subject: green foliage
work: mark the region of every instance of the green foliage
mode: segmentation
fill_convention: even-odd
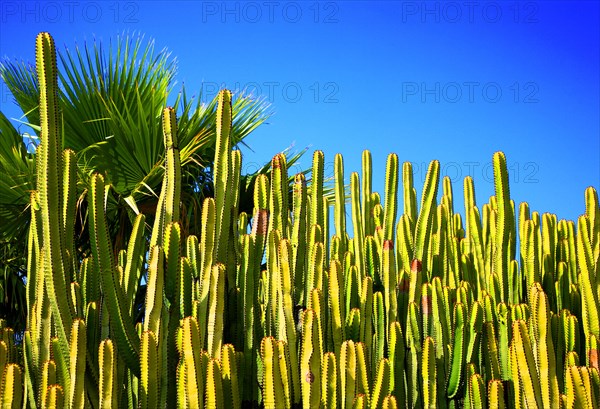
[[[421,204],[418,209],[410,164],[402,165],[404,213],[397,219],[399,159],[393,153],[387,160],[384,205],[372,190],[370,153],[363,154],[363,184],[355,172],[349,177],[354,238],[346,232],[344,172],[342,156],[335,156],[335,234],[330,237],[323,171],[324,153],[314,154],[312,185],[302,173],[290,179],[285,154],[273,158],[271,171],[255,178],[253,212],[239,211],[241,155],[232,149],[232,100],[229,91],[220,92],[215,155],[215,198],[203,200],[200,238],[182,229],[187,214],[181,212],[182,162],[174,110],[165,108],[162,117],[166,157],[157,215],[148,241],[144,215],[137,216],[125,251],[115,245],[109,233],[107,199],[116,187],[100,173],[91,175],[89,196],[90,256],[81,261],[73,256],[74,152],[61,145],[54,44],[49,34],[38,35],[37,62],[40,91],[41,142],[37,157],[37,189],[32,194],[28,248],[27,325],[22,346],[15,346],[14,331],[0,320],[0,397],[4,407],[123,407],[238,408],[250,406],[270,408],[525,407],[566,407],[599,408],[598,326],[600,211],[594,187],[585,191],[586,213],[575,224],[519,207],[518,223],[509,193],[506,160],[502,152],[494,155],[496,195],[480,209],[475,205],[473,180],[465,179],[466,231],[454,209],[451,180],[444,178],[438,203],[439,163],[432,161],[423,189]],[[135,298],[143,276],[146,289],[141,311],[135,311]],[[516,238],[520,238],[520,264],[517,260]]]

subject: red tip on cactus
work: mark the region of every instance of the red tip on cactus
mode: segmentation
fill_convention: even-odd
[[[383,244],[383,250],[392,250],[394,249],[394,245],[392,240],[385,240]]]
[[[272,167],[273,169],[277,169],[281,168],[282,154],[278,154],[274,156],[272,160]]]
[[[399,283],[397,287],[398,291],[402,293],[405,293],[409,291],[410,287],[410,280],[406,278],[403,278]]]
[[[423,294],[421,300],[422,315],[427,315],[431,313],[432,311],[432,298],[425,294]]]
[[[415,259],[413,259],[411,263],[411,272],[421,272],[422,270],[422,264],[421,260]]]
[[[256,213],[252,228],[255,235],[262,236],[266,236],[268,228],[268,210],[264,209],[259,209]]]
[[[590,349],[589,352],[589,359],[590,367],[597,368],[595,369],[600,370],[599,360],[598,355],[598,349]]]

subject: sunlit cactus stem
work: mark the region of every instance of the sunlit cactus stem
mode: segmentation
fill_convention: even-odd
[[[69,358],[68,336],[74,317],[74,310],[67,292],[68,287],[66,251],[64,240],[63,224],[61,220],[62,208],[62,182],[61,173],[62,169],[61,134],[60,116],[58,102],[58,75],[56,65],[56,53],[54,41],[48,33],[40,33],[36,40],[36,64],[40,93],[39,111],[40,115],[40,155],[38,155],[38,174],[37,183],[42,219],[45,281],[60,343],[60,353],[68,366]],[[69,386],[69,375],[65,368],[62,374],[65,388]]]

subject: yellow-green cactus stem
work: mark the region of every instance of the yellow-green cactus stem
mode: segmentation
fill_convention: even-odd
[[[497,340],[495,334],[494,323],[490,321],[486,321],[483,326],[482,348],[485,352],[483,355],[485,366],[485,375],[486,379],[501,379],[500,365]]]
[[[71,379],[69,395],[69,404],[70,408],[83,408],[85,401],[85,393],[84,386],[86,366],[86,328],[85,321],[81,319],[74,319],[70,339],[70,379]]]
[[[383,237],[384,235],[384,240],[389,240],[393,241],[394,237],[394,227],[396,222],[397,204],[398,172],[398,157],[394,152],[388,155],[386,167],[385,182],[385,205],[384,228]]]
[[[68,335],[75,313],[68,294],[68,275],[69,269],[64,238],[64,224],[61,220],[62,210],[62,179],[60,173],[62,171],[61,136],[60,116],[58,102],[58,77],[56,65],[56,53],[54,41],[49,33],[39,33],[36,39],[36,66],[40,92],[40,100],[39,109],[41,130],[40,135],[41,154],[38,158],[38,169],[37,186],[40,205],[43,236],[45,282],[58,336],[60,340],[60,353],[67,364],[63,375],[65,386],[69,384],[68,365],[69,354]]]
[[[404,379],[405,367],[405,357],[406,351],[404,335],[400,323],[396,321],[390,324],[388,347],[388,355],[391,367],[391,391],[401,405],[406,405],[406,391]]]
[[[368,406],[368,400],[367,395],[363,394],[358,394],[355,398],[352,405],[352,409],[366,409]]]
[[[183,353],[182,359],[185,361],[185,366],[187,393],[186,401],[189,408],[200,408],[204,400],[204,395],[205,375],[202,369],[201,354],[200,336],[198,327],[198,323],[194,317],[186,317],[183,321],[182,341]]]
[[[540,383],[542,402],[543,407],[555,407],[559,406],[559,391],[556,367],[554,345],[551,332],[550,323],[551,313],[547,295],[543,291],[539,283],[536,284],[531,291],[532,299],[530,300],[532,309],[531,326],[531,331],[533,342],[533,347]]]
[[[78,279],[76,276],[77,265],[75,254],[76,254],[74,237],[75,233],[74,229],[76,217],[76,197],[77,183],[76,179],[77,163],[75,151],[66,148],[62,153],[62,208],[62,231],[65,248],[66,261],[65,268],[68,274],[67,275],[71,281]]]
[[[279,292],[280,302],[279,315],[283,313],[278,326],[279,332],[279,341],[285,341],[289,348],[289,360],[292,368],[297,368],[298,364],[296,327],[295,329],[293,306],[292,273],[291,268],[292,256],[292,250],[290,240],[284,239],[279,242],[280,279],[279,280],[280,285]],[[293,370],[291,374],[291,390],[294,396],[301,396],[300,380],[297,371]]]
[[[398,319],[397,290],[397,277],[396,264],[393,241],[386,239],[383,244],[382,271],[384,290],[385,312],[385,327],[388,328],[390,324]]]
[[[231,344],[227,344],[223,346],[221,353],[221,370],[223,390],[223,398],[225,402],[225,407],[228,409],[241,409],[240,392],[238,381],[238,376],[237,365],[235,355],[235,350]]]
[[[223,342],[224,317],[225,289],[225,266],[219,263],[213,266],[211,277],[209,306],[207,323],[208,327],[207,332],[207,343],[208,351],[212,357],[217,359],[220,357],[220,353]]]
[[[1,388],[2,392],[2,407],[9,409],[20,409],[23,401],[23,376],[22,371],[19,365],[14,363],[10,363],[4,368],[3,383]]]
[[[374,374],[376,373],[379,361],[384,357],[386,336],[385,319],[385,312],[384,299],[381,292],[376,292],[373,297],[373,325],[374,329],[372,351],[369,357],[371,362],[370,373]]]
[[[148,266],[148,274],[145,307],[144,331],[152,331],[156,336],[160,334],[161,322],[161,316],[163,305],[164,277],[164,260],[162,247],[158,246],[153,246],[150,251]]]
[[[437,372],[435,356],[435,347],[433,337],[426,337],[423,343],[422,362],[423,394],[423,405],[427,408],[434,408],[438,406],[437,387]]]
[[[413,407],[421,406],[423,397],[421,391],[422,391],[421,374],[420,370],[422,345],[421,339],[421,321],[419,315],[417,303],[411,302],[408,307],[408,313],[406,337],[407,353],[408,353],[406,370],[407,378],[407,393],[409,405]]]
[[[48,388],[46,405],[43,409],[59,409],[64,407],[64,395],[63,388],[59,385],[50,385]]]
[[[356,390],[357,395],[361,394],[365,394],[368,400],[368,393],[370,389],[369,382],[369,373],[367,369],[367,355],[365,343],[359,342],[354,344],[357,363]]]
[[[511,378],[511,374],[509,368],[510,358],[508,353],[508,349],[511,337],[512,323],[511,317],[509,309],[505,303],[500,303],[497,305],[498,337],[498,353],[500,364],[500,371],[503,380],[507,380]]]
[[[578,279],[581,293],[581,305],[584,331],[586,340],[586,348],[589,348],[589,340],[593,334],[597,339],[600,338],[599,303],[598,304],[599,290],[600,286],[596,284],[597,278],[596,278],[594,258],[591,242],[591,230],[590,221],[587,215],[581,215],[578,221],[577,248],[577,260],[581,271],[578,275]]]
[[[140,408],[153,408],[158,406],[160,390],[159,379],[159,370],[158,344],[156,336],[153,331],[143,331],[141,339],[141,350],[140,357],[141,377],[139,387],[139,396]]]
[[[306,309],[303,315],[303,323],[301,352],[300,363],[300,377],[303,407],[308,408],[319,407],[321,400],[321,356],[320,338],[317,312],[311,309]]]
[[[371,406],[376,408],[381,406],[384,397],[388,395],[391,391],[391,372],[390,363],[387,358],[382,358],[378,364],[377,374],[374,380],[373,385],[373,389],[370,401]]]
[[[187,390],[186,379],[186,374],[185,361],[180,359],[177,369],[177,409],[187,409],[189,406],[187,401],[186,388]]]
[[[430,164],[428,169],[422,194],[420,210],[417,222],[416,222],[414,238],[414,258],[422,263],[422,271],[429,272],[428,258],[429,256],[428,252],[431,236],[433,229],[433,222],[436,210],[437,193],[439,181],[439,162],[434,160]]]
[[[221,90],[218,95],[217,118],[216,132],[217,136],[215,150],[214,171],[215,201],[217,212],[217,219],[215,235],[215,251],[214,256],[216,261],[223,263],[227,262],[226,256],[229,244],[229,232],[231,212],[229,199],[232,193],[227,187],[231,177],[231,157],[229,153],[231,149],[231,140],[230,136],[232,124],[232,95],[230,91],[226,90]]]
[[[357,363],[354,343],[351,339],[343,342],[340,352],[339,379],[340,386],[339,386],[340,408],[345,409],[351,407],[355,394],[357,370]]]
[[[342,275],[343,273],[341,264],[337,260],[333,260],[330,265],[329,278],[329,302],[331,314],[331,320],[334,348],[336,355],[339,356],[342,342],[346,339],[344,324],[345,320],[344,308],[345,302],[345,295],[342,289],[343,281]]]
[[[213,358],[208,362],[206,376],[206,383],[205,402],[204,407],[207,409],[219,409],[225,407],[222,384],[222,378],[220,366],[218,360]]]
[[[574,365],[567,368],[566,385],[567,407],[580,409],[589,408],[594,409],[598,407],[597,400],[592,394],[591,381],[589,372],[589,368]]]
[[[128,314],[129,304],[119,283],[118,273],[116,269],[104,210],[104,199],[105,183],[102,175],[94,174],[91,181],[90,220],[94,255],[99,261],[102,285],[103,290],[110,317],[111,323],[114,327],[115,340],[128,367],[135,374],[139,374],[139,337]]]
[[[278,230],[282,235],[282,237],[287,238],[288,206],[288,184],[287,167],[285,155],[280,153],[274,156],[271,162],[271,168],[272,172],[271,176],[270,203],[269,207],[270,211],[269,224],[269,230]]]
[[[456,303],[454,309],[453,346],[451,358],[450,371],[447,384],[447,395],[449,399],[454,399],[460,391],[464,382],[465,362],[466,350],[467,328],[467,313],[465,304],[461,303]]]
[[[321,393],[322,407],[325,408],[334,409],[338,407],[337,402],[337,378],[336,355],[330,351],[324,354],[322,362],[322,371],[321,375],[322,389]]]
[[[288,345],[285,341],[279,340],[277,342],[279,367],[282,386],[283,384],[284,399],[286,407],[290,407],[299,405],[301,401],[301,393],[299,388],[296,392],[293,387],[291,379],[293,377],[299,378],[296,370],[292,371],[290,359],[291,354]]]
[[[515,388],[519,388],[519,394],[515,393],[515,398],[521,399],[527,407],[542,407],[541,392],[541,388],[529,335],[525,321],[521,320],[516,320],[513,324],[513,339],[511,345],[513,351],[512,364],[513,380],[515,383]],[[521,405],[521,400],[515,402],[515,405]]]
[[[371,199],[372,191],[372,157],[370,151],[364,150],[362,153],[362,176],[361,207],[361,218],[364,224],[364,235],[374,235],[374,225],[371,218],[372,206],[373,204]]]
[[[263,399],[263,403],[266,409],[282,407],[284,403],[284,397],[283,386],[281,382],[280,369],[279,362],[277,358],[278,350],[277,341],[272,337],[264,337],[261,343],[261,355],[263,366],[262,378]]]
[[[489,382],[488,387],[488,397],[487,395],[488,408],[493,409],[502,409],[506,408],[504,397],[504,389],[502,381],[497,379],[494,379]]]
[[[417,196],[413,181],[413,173],[412,164],[409,162],[403,162],[403,191],[404,215],[409,219],[411,235],[414,230],[418,215],[417,204]]]
[[[405,214],[401,215],[396,228],[396,256],[398,267],[398,271],[401,272],[405,271],[408,273],[410,270],[410,263],[413,258],[413,251],[412,247],[413,243],[413,231],[411,225],[410,218]]]
[[[354,234],[354,244],[353,248],[357,267],[361,278],[365,276],[366,272],[364,250],[364,236],[363,217],[361,213],[359,176],[357,172],[352,172],[350,178],[351,201],[352,215],[352,222]]]
[[[294,176],[293,193],[293,217],[292,236],[294,267],[294,286],[295,288],[294,297],[298,305],[304,305],[306,296],[303,290],[303,276],[299,273],[304,271],[307,259],[306,240],[307,212],[307,194],[306,179],[303,173],[299,173]]]
[[[101,341],[99,348],[99,366],[100,370],[99,385],[100,409],[109,409],[117,406],[118,390],[116,384],[116,370],[117,366],[116,361],[117,358],[113,342],[109,339]]]
[[[325,223],[323,201],[323,181],[324,155],[322,151],[316,150],[313,155],[312,179],[311,190],[311,197],[310,204],[311,208],[310,215],[310,225],[319,225],[322,230],[325,226]],[[324,237],[322,233],[317,237],[317,241],[322,242]]]
[[[335,182],[334,187],[335,201],[334,205],[335,233],[340,241],[339,254],[343,255],[345,252],[347,247],[346,236],[346,220],[345,201],[344,168],[343,159],[340,154],[336,154],[334,160],[334,172]]]
[[[469,316],[469,327],[467,333],[469,333],[465,360],[466,363],[477,362],[479,343],[483,327],[484,316],[483,307],[479,301],[476,301],[472,304]]]
[[[477,409],[481,408],[486,407],[486,390],[485,385],[483,379],[481,375],[476,373],[470,377],[469,388],[468,392],[469,396],[470,405],[471,409]]]

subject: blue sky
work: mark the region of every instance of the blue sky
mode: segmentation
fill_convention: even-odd
[[[453,180],[456,211],[463,213],[463,177],[473,176],[479,206],[493,194],[491,159],[494,151],[504,150],[509,164],[511,196],[517,204],[527,200],[532,210],[555,213],[558,217],[575,220],[584,210],[584,189],[589,186],[600,188],[600,7],[598,2],[521,1],[437,2],[407,1],[374,2],[346,1],[260,1],[238,2],[204,1],[3,1],[0,5],[0,56],[34,61],[34,36],[40,31],[50,31],[60,48],[95,39],[105,42],[124,32],[137,32],[155,40],[158,49],[167,47],[178,60],[178,81],[190,92],[204,88],[204,99],[215,95],[219,87],[251,90],[271,101],[275,115],[247,139],[254,152],[244,151],[245,168],[251,171],[291,144],[297,150],[310,147],[301,166],[310,167],[312,150],[321,149],[326,153],[326,172],[332,174],[334,154],[343,153],[347,179],[351,171],[360,171],[361,150],[369,148],[374,156],[374,188],[382,193],[386,155],[395,151],[401,162],[412,161],[419,198],[428,162],[439,158],[442,172]],[[2,83],[0,109],[10,117],[20,116]]]

